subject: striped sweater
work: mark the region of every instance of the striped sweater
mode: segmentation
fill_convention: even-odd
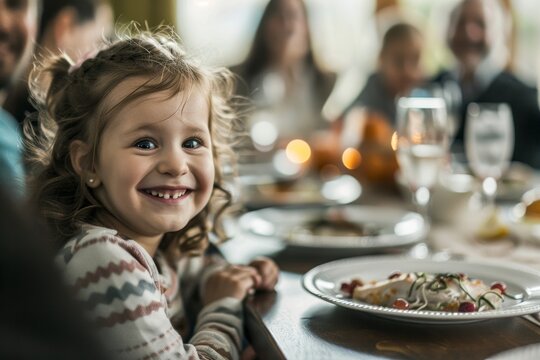
[[[114,358],[134,359],[238,359],[242,335],[242,313],[241,300],[226,298],[209,304],[201,309],[193,320],[195,326],[189,345],[184,341],[190,334],[192,327],[188,318],[197,307],[196,301],[191,300],[200,298],[198,284],[206,280],[207,276],[224,264],[207,258],[187,258],[180,261],[175,269],[171,268],[159,251],[153,259],[135,240],[126,240],[120,237],[115,230],[83,224],[80,235],[68,242],[58,255],[58,262],[64,267],[68,284],[75,289],[77,295],[83,302],[92,320],[97,323],[105,343],[113,353]]]

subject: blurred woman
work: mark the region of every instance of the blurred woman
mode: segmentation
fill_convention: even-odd
[[[300,137],[313,131],[327,127],[327,123],[324,119],[321,112],[335,82],[335,76],[324,72],[315,62],[311,47],[306,8],[302,0],[270,0],[263,14],[252,45],[251,51],[244,63],[234,70],[246,81],[238,90],[239,93],[252,99],[257,110],[265,111],[277,128],[280,138]]]

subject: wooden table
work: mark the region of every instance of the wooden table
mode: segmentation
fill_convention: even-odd
[[[383,358],[398,359],[483,359],[503,351],[534,343],[540,343],[540,327],[520,317],[490,320],[458,325],[430,325],[409,323],[386,319],[329,304],[307,293],[301,286],[301,275],[313,267],[334,259],[323,254],[317,257],[295,254],[282,246],[244,237],[224,245],[224,253],[232,262],[246,262],[254,256],[263,254],[271,256],[283,270],[275,293],[259,293],[246,300],[245,310],[247,334],[255,349],[261,359],[379,359]]]
[[[384,319],[332,305],[307,294],[300,286],[301,276],[293,273],[283,272],[276,293],[257,294],[246,302],[246,323],[248,336],[261,359],[368,359],[372,358],[419,359],[484,359],[499,352],[521,346],[540,342],[540,327],[520,318],[512,318],[484,321],[470,324],[445,326],[413,324]]]

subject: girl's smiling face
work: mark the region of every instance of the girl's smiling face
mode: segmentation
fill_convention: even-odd
[[[94,169],[96,179],[91,185],[98,200],[107,210],[100,218],[104,224],[137,241],[147,248],[156,248],[164,233],[180,230],[207,205],[212,193],[215,173],[209,122],[209,106],[205,93],[194,86],[193,91],[188,94],[184,92],[171,96],[169,92],[161,92],[145,95],[129,103],[115,113],[104,130],[99,145],[97,159]],[[147,79],[127,79],[117,86],[108,97],[115,104],[129,94]]]

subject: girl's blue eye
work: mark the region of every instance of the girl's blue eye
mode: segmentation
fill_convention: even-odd
[[[148,139],[143,139],[145,140],[141,140],[135,143],[135,147],[145,150],[152,150],[156,148],[157,146],[153,141]]]
[[[183,147],[193,149],[200,148],[198,147],[202,146],[202,142],[200,139],[194,138],[190,138],[183,143]]]

